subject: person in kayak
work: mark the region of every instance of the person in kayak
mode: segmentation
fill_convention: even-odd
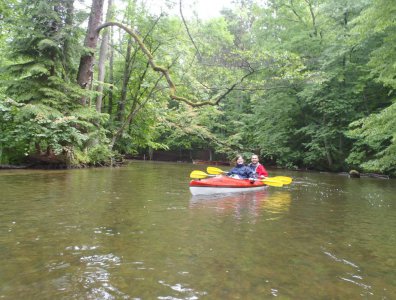
[[[259,163],[259,160],[258,155],[254,154],[251,157],[251,162],[248,166],[254,173],[255,177],[259,178],[263,178],[268,177],[268,173],[263,165]]]
[[[252,178],[254,174],[254,173],[250,167],[244,165],[244,160],[242,156],[240,155],[239,154],[236,158],[236,166],[227,173],[228,176],[241,179],[245,179]]]

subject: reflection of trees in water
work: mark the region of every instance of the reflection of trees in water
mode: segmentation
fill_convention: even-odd
[[[208,209],[216,211],[216,213],[233,215],[238,219],[245,215],[256,217],[264,212],[279,213],[288,210],[291,202],[291,197],[288,191],[282,191],[271,194],[266,190],[260,190],[262,191],[243,193],[225,194],[206,196],[193,196],[190,201],[190,209]]]

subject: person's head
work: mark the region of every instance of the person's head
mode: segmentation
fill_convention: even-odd
[[[257,164],[259,161],[258,155],[254,154],[251,156],[251,161],[253,164]]]
[[[243,164],[244,162],[244,160],[242,156],[240,155],[239,154],[236,158],[236,164],[239,165]]]

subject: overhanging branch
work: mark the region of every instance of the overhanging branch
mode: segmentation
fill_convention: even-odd
[[[202,56],[196,44],[195,43],[193,38],[190,32],[183,14],[182,7],[182,0],[180,0],[179,3],[179,9],[182,20],[185,27],[188,35],[195,49],[196,49],[198,60],[200,63],[202,60]]]
[[[227,89],[224,93],[213,99],[206,101],[196,101],[183,97],[176,95],[176,87],[171,77],[167,68],[158,65],[154,62],[154,58],[151,52],[145,45],[143,41],[140,37],[135,31],[120,23],[116,22],[107,22],[97,27],[96,31],[98,33],[103,29],[110,26],[116,26],[124,30],[133,37],[136,42],[140,48],[146,56],[149,64],[154,71],[162,73],[166,80],[168,84],[170,95],[171,98],[177,101],[183,102],[193,107],[199,107],[207,105],[218,105],[220,101],[226,97],[232,90],[246,78],[255,72],[254,70],[250,68],[250,71],[241,78]]]

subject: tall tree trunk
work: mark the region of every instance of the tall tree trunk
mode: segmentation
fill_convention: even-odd
[[[324,137],[324,139],[325,151],[328,165],[330,169],[333,167],[333,161],[330,148],[329,143],[326,137]]]
[[[91,12],[90,14],[87,31],[86,37],[84,42],[84,46],[87,50],[86,49],[87,53],[83,54],[80,60],[80,62],[77,79],[78,84],[84,89],[88,88],[92,79],[93,73],[94,59],[94,55],[98,40],[99,35],[96,29],[100,24],[102,19],[103,10],[103,6],[104,0],[92,0]],[[85,106],[87,102],[85,96],[81,100],[81,104]]]
[[[105,77],[105,64],[107,56],[109,40],[109,30],[106,28],[103,32],[102,39],[99,56],[98,71],[98,85],[97,90],[99,94],[98,95],[96,101],[96,110],[101,113],[103,94],[103,84]],[[111,21],[112,17],[112,0],[108,0],[108,7],[106,17],[106,22],[107,22]]]
[[[126,118],[122,123],[118,130],[113,134],[112,140],[110,144],[110,149],[114,149],[113,148],[118,138],[121,136],[125,129],[128,125],[130,126],[134,117],[146,104],[152,97],[152,95],[155,91],[157,88],[157,86],[160,81],[162,77],[163,76],[160,76],[154,86],[153,86],[143,102],[139,104],[138,101],[141,96],[148,90],[146,88],[144,92],[143,90],[140,95],[135,95],[135,98],[132,104],[132,106],[129,114]],[[140,82],[142,82],[146,72],[147,71],[149,66],[147,64],[146,70],[140,79]],[[140,87],[138,90],[139,91]]]
[[[71,80],[70,75],[74,69],[70,66],[74,65],[72,63],[73,52],[72,54],[72,45],[70,35],[68,35],[65,39],[63,46],[64,57],[63,58],[63,66],[66,71],[65,80],[69,81]],[[65,2],[66,10],[66,16],[65,20],[66,28],[67,32],[71,33],[74,23],[74,0],[70,0]]]
[[[328,165],[330,169],[331,169],[333,165],[333,161],[332,157],[330,144],[326,136],[326,134],[323,138],[325,153]],[[326,123],[326,118],[327,117],[323,116],[323,125],[327,124]]]
[[[123,78],[123,82],[121,92],[121,98],[118,104],[117,118],[116,119],[121,122],[124,114],[127,92],[127,88],[130,77],[131,60],[132,46],[132,40],[129,36],[128,41],[127,52],[126,54],[124,70]]]
[[[108,98],[109,99],[108,108],[108,113],[111,117],[112,116],[113,102],[113,94],[114,74],[114,50],[113,46],[111,47],[110,48],[110,52],[109,71],[109,80],[110,86]],[[113,29],[111,26],[110,31],[110,39],[111,45],[114,45],[113,40]]]

